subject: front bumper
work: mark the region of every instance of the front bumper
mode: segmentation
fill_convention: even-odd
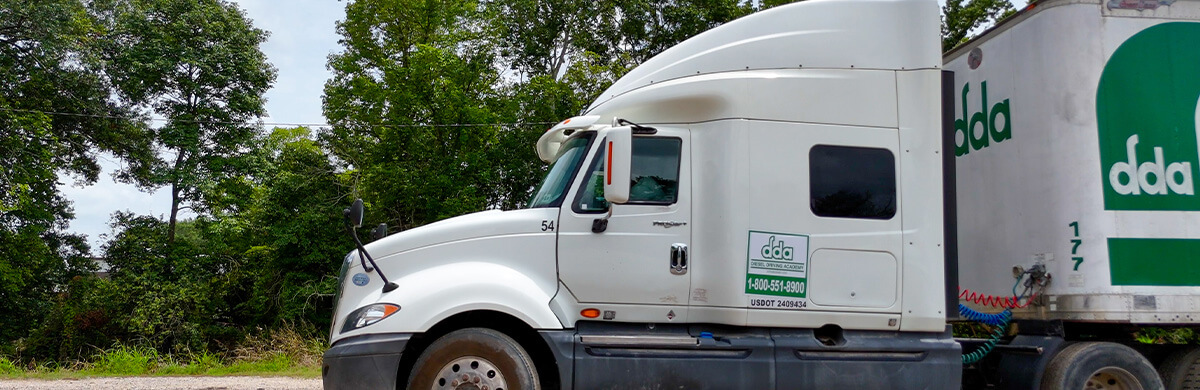
[[[322,380],[324,390],[349,389],[395,389],[400,359],[405,347],[413,335],[395,333],[358,336],[339,341],[323,354]]]

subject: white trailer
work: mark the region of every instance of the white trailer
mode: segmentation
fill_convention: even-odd
[[[1052,276],[1029,307],[1015,310],[1021,336],[996,356],[1006,366],[1028,366],[1002,388],[1027,388],[1074,379],[1063,376],[1095,374],[1130,381],[1153,375],[1152,363],[1158,367],[1168,388],[1200,388],[1200,350],[1195,346],[1138,345],[1130,335],[1144,327],[1196,326],[1200,319],[1200,211],[1195,181],[1200,175],[1197,149],[1200,109],[1200,1],[1052,0],[1033,3],[1028,9],[945,55],[945,68],[955,73],[953,94],[957,192],[959,285],[985,296],[1014,296],[1013,268],[1043,267]],[[1045,361],[1071,345],[1070,354],[1104,353],[1141,364],[1122,372],[1097,366],[1080,357],[1043,376]],[[1041,359],[1033,359],[1020,346],[1042,346]],[[1112,343],[1127,344],[1138,349],[1115,348]],[[1080,343],[1076,341],[1106,341],[1110,344]]]

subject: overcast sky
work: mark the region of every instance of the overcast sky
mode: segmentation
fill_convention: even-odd
[[[263,122],[304,123],[325,123],[320,106],[324,82],[331,76],[324,66],[329,54],[340,50],[334,24],[344,18],[345,1],[329,0],[231,0],[244,9],[256,27],[270,32],[270,38],[261,48],[278,71],[276,82],[266,95],[268,117]],[[73,186],[70,177],[60,177],[61,187],[66,196],[73,201],[76,218],[71,222],[70,231],[87,235],[94,255],[100,256],[101,234],[110,234],[109,221],[112,212],[123,210],[166,218],[170,211],[169,188],[151,194],[140,192],[135,187],[113,182],[110,175],[116,166],[111,156],[101,156],[101,163],[105,169],[96,185],[82,188]]]
[[[345,2],[336,0],[231,0],[244,9],[256,27],[270,32],[270,38],[261,48],[278,71],[276,83],[267,93],[267,116],[262,122],[275,123],[325,123],[320,106],[324,82],[331,76],[324,66],[328,55],[341,49],[337,42],[335,23],[344,18]],[[158,216],[165,219],[170,213],[169,189],[163,189],[151,194],[138,191],[135,187],[113,182],[110,175],[116,166],[111,156],[101,156],[101,164],[105,169],[96,185],[81,188],[73,186],[70,177],[60,177],[62,191],[74,203],[75,219],[71,222],[70,231],[87,235],[94,255],[101,255],[100,244],[105,241],[101,235],[110,234],[109,222],[112,212],[126,210],[137,214]],[[1025,5],[1025,0],[1012,0],[1018,10]]]

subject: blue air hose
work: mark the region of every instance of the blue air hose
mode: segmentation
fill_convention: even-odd
[[[981,360],[992,351],[1000,340],[1006,333],[1011,320],[1011,311],[1006,309],[1002,312],[993,314],[977,312],[964,305],[959,304],[959,309],[960,315],[971,320],[996,327],[987,341],[982,346],[971,352],[962,355],[961,360],[963,365],[973,364]]]
[[[984,313],[976,311],[960,303],[959,306],[959,314],[963,317],[973,321],[989,325],[1000,326],[1009,322],[1011,318],[1011,311],[1007,309],[999,313]]]

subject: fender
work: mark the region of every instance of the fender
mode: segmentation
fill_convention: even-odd
[[[338,335],[341,338],[366,333],[421,333],[427,331],[442,320],[459,313],[475,310],[490,310],[504,313],[519,319],[535,329],[563,329],[563,325],[551,310],[549,304],[556,291],[544,291],[529,277],[511,268],[490,262],[467,261],[445,264],[421,270],[394,280],[400,288],[378,297],[371,293],[359,306],[377,302],[391,302],[401,306],[401,310],[394,315],[368,327]]]

